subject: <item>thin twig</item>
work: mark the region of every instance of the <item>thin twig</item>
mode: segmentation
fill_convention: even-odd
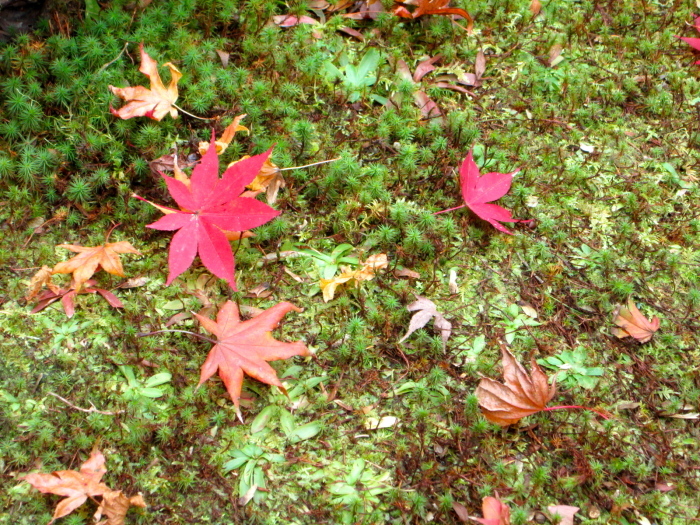
[[[73,404],[69,401],[62,397],[50,391],[49,394],[57,398],[66,404],[70,407],[76,410],[87,413],[98,413],[104,415],[116,415],[124,412],[124,410],[120,410],[115,412],[110,411],[106,411],[98,410],[91,402],[91,408],[87,409],[79,407]]]
[[[190,113],[173,103],[171,105],[183,113],[193,118],[205,121],[214,120],[217,118],[205,118],[194,115]]]
[[[108,67],[119,59],[126,50],[128,46],[129,42],[127,41],[119,54],[114,59],[109,62],[105,64],[98,70],[96,74],[98,74],[105,70]]]
[[[310,167],[322,164],[333,162],[338,160],[342,157],[338,157],[338,158],[321,161],[301,166],[290,167],[284,168],[280,168],[277,170],[281,171],[299,169]]]

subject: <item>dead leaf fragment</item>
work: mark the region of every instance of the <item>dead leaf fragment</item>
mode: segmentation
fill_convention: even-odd
[[[233,121],[225,129],[221,137],[215,142],[216,146],[217,154],[223,153],[234,138],[236,133],[240,131],[250,132],[248,128],[240,124],[240,121],[248,115],[242,114],[235,117]],[[210,143],[203,141],[199,143],[198,148],[199,153],[203,156],[208,150]],[[243,158],[249,158],[248,156]],[[229,167],[233,164],[232,162]]]
[[[539,14],[541,10],[542,6],[540,0],[531,0],[530,9],[531,13],[535,16]]]
[[[361,282],[373,279],[377,271],[388,267],[388,260],[386,254],[374,254],[364,261],[359,269],[353,270],[347,267],[343,267],[343,272],[339,275],[331,279],[321,279],[319,283],[323,294],[324,302],[328,302],[334,298],[335,291],[338,286],[345,283],[352,284],[358,288]]]
[[[543,410],[556,393],[556,384],[549,385],[547,377],[533,358],[531,362],[531,371],[529,375],[522,365],[518,362],[510,351],[504,345],[501,346],[504,384],[488,378],[482,378],[475,392],[485,418],[493,423],[504,426],[516,423],[522,418]]]
[[[630,297],[626,306],[622,305],[615,307],[613,322],[620,328],[613,328],[612,332],[616,337],[621,338],[630,336],[642,343],[648,342],[659,328],[660,320],[656,316],[650,321],[645,318],[638,309]]]
[[[25,296],[26,301],[32,300],[44,286],[49,287],[52,291],[56,292],[59,288],[51,282],[52,269],[49,267],[44,265],[31,279],[29,284],[27,293]]]
[[[119,88],[110,85],[109,89],[116,95],[129,103],[117,110],[110,106],[110,112],[119,118],[127,119],[139,116],[144,116],[159,121],[169,113],[173,118],[177,117],[177,109],[173,106],[178,97],[177,83],[182,76],[181,72],[170,62],[163,65],[170,69],[171,79],[169,86],[165,87],[158,72],[157,64],[145,51],[142,42],[139,46],[141,58],[141,64],[139,71],[149,77],[152,87],[148,89],[142,86]]]
[[[82,286],[100,267],[107,272],[121,277],[125,276],[119,256],[122,252],[141,255],[127,240],[114,243],[108,243],[95,247],[87,247],[63,244],[57,246],[80,254],[67,261],[59,263],[53,268],[52,273],[73,273],[73,287],[78,293]]]
[[[553,506],[548,506],[547,508],[550,514],[554,517],[558,515],[560,518],[559,525],[574,525],[574,516],[580,509],[579,507],[563,505],[555,505]]]
[[[427,298],[420,296],[416,296],[417,300],[407,306],[407,310],[417,312],[412,316],[407,333],[397,343],[401,343],[409,337],[415,331],[423,327],[432,319],[434,319],[433,324],[434,330],[441,334],[444,347],[451,334],[452,325],[438,312],[435,304]]]
[[[453,509],[457,515],[460,521],[464,522],[468,522],[470,518],[468,511],[465,506],[459,503],[453,501],[452,505]]]

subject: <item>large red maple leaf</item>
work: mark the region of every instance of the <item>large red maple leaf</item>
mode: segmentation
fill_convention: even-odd
[[[488,203],[502,197],[509,191],[513,176],[521,170],[516,170],[508,174],[492,172],[480,175],[478,167],[474,161],[471,149],[460,169],[460,184],[465,204],[454,208],[437,212],[438,214],[461,208],[466,206],[482,219],[488,222],[500,231],[511,235],[513,234],[499,222],[530,222],[530,220],[515,220],[510,211],[498,205]]]
[[[216,276],[227,281],[231,288],[237,290],[234,278],[235,261],[229,242],[222,230],[240,232],[260,226],[278,216],[280,212],[253,198],[241,197],[246,185],[254,179],[269,156],[271,151],[239,161],[227,169],[220,179],[218,175],[219,164],[213,132],[211,145],[194,170],[188,185],[177,179],[161,174],[172,197],[181,209],[177,210],[148,202],[164,212],[165,216],[146,227],[159,230],[176,231],[171,242],[168,256],[169,272],[166,284],[170,284],[175,278],[189,268],[197,254],[206,268]],[[135,194],[134,197],[145,200]]]
[[[235,406],[238,417],[242,420],[240,409],[240,399],[244,373],[262,382],[284,389],[274,369],[266,361],[286,359],[296,355],[305,356],[311,355],[309,350],[302,341],[287,343],[275,340],[271,333],[285,314],[292,310],[302,310],[288,302],[282,302],[264,311],[252,319],[241,321],[237,304],[229,300],[221,308],[215,321],[198,314],[194,314],[204,328],[216,336],[217,342],[210,352],[201,369],[199,386],[218,371]]]

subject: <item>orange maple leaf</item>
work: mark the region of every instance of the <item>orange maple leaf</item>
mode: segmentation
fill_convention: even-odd
[[[473,26],[473,19],[469,13],[460,8],[448,7],[450,0],[408,0],[404,2],[396,2],[397,5],[393,8],[392,12],[399,17],[414,19],[424,15],[457,15],[467,19],[467,31],[471,33]],[[404,5],[417,5],[417,8],[411,12]]]
[[[43,493],[48,493],[66,496],[57,506],[49,525],[59,518],[67,515],[80,506],[90,497],[100,496],[110,490],[101,480],[102,476],[106,473],[105,458],[99,450],[94,450],[87,461],[82,464],[79,471],[67,470],[54,472],[49,474],[41,473],[26,474],[23,479]]]
[[[127,240],[114,243],[108,243],[95,247],[86,247],[75,245],[62,244],[57,246],[80,254],[67,261],[59,263],[53,268],[52,273],[73,273],[72,287],[78,293],[82,286],[100,267],[109,273],[123,277],[125,276],[121,262],[118,254],[123,253],[141,254]]]
[[[650,321],[642,315],[630,297],[626,306],[620,305],[615,309],[613,322],[620,328],[613,328],[612,332],[616,337],[621,338],[630,336],[642,343],[649,341],[660,326],[660,320],[656,316]]]
[[[183,74],[170,62],[163,65],[169,68],[171,75],[171,80],[169,86],[165,87],[158,72],[157,64],[144,50],[143,42],[139,46],[141,57],[141,63],[139,71],[149,77],[152,87],[148,89],[142,86],[119,88],[110,85],[109,89],[116,95],[129,103],[117,110],[110,106],[110,112],[119,118],[126,119],[143,116],[160,121],[166,114],[170,113],[171,117],[176,118],[178,113],[174,105],[178,97],[177,83]]]
[[[245,373],[264,383],[276,386],[285,391],[275,371],[267,362],[275,360],[286,359],[296,355],[308,357],[311,353],[302,341],[287,343],[275,340],[271,333],[285,314],[292,310],[303,311],[289,302],[282,302],[264,311],[250,320],[241,321],[237,304],[229,300],[221,308],[215,321],[198,314],[194,314],[204,328],[216,336],[217,342],[210,352],[201,369],[199,386],[218,371],[234,404],[239,419],[243,421],[240,409],[240,397]]]
[[[502,357],[504,384],[488,378],[482,378],[475,392],[484,417],[488,420],[498,425],[505,426],[516,423],[522,418],[543,410],[556,393],[556,384],[549,385],[547,377],[533,358],[531,364],[531,371],[529,375],[525,369],[505,346],[502,346]]]

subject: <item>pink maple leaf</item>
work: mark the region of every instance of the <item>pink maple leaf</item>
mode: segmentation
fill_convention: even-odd
[[[512,235],[511,231],[504,227],[500,222],[530,222],[530,220],[515,220],[510,211],[498,205],[489,203],[503,197],[510,189],[513,176],[520,171],[519,169],[507,174],[493,172],[480,175],[479,170],[473,159],[473,151],[470,150],[460,169],[460,184],[465,204],[457,207],[437,212],[437,214],[455,210],[466,206],[480,218],[488,222],[500,231]]]
[[[241,197],[246,185],[254,179],[271,153],[271,149],[264,153],[237,162],[226,170],[220,179],[218,175],[219,163],[215,143],[215,137],[212,132],[211,145],[194,170],[188,185],[177,179],[161,174],[172,197],[181,209],[174,209],[148,202],[167,214],[147,227],[159,230],[176,231],[170,244],[168,261],[169,267],[167,286],[178,276],[190,267],[197,253],[206,268],[216,276],[227,281],[230,287],[236,291],[234,276],[235,262],[230,243],[222,230],[233,232],[245,231],[261,225],[278,216],[280,212],[253,198]],[[134,197],[145,200],[135,194]]]

